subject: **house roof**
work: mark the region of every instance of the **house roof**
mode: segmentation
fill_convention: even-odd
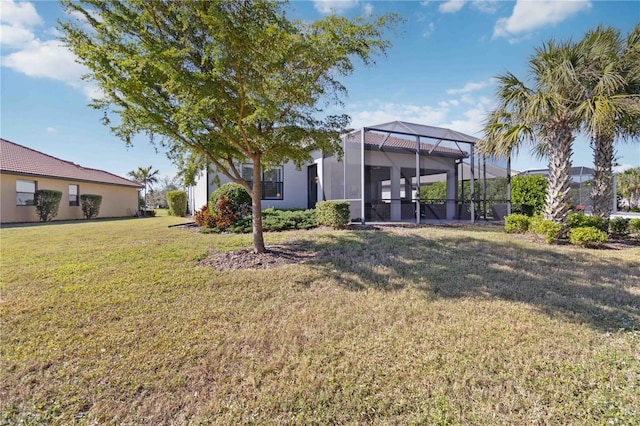
[[[365,146],[369,149],[381,149],[386,148],[395,149],[410,150],[415,151],[416,147],[416,143],[415,139],[410,139],[403,137],[380,133],[376,131],[365,131]],[[443,146],[439,146],[428,143],[420,142],[420,151],[433,155],[448,156],[458,158],[466,158],[468,153],[462,150]],[[360,136],[356,133],[351,133],[348,137],[349,142],[360,142]],[[365,130],[373,130],[370,128],[365,128]]]
[[[0,172],[24,175],[49,177],[70,180],[83,181],[143,188],[141,184],[118,176],[102,170],[87,168],[43,153],[21,145],[0,138]]]

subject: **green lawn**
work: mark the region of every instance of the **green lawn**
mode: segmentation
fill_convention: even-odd
[[[203,234],[168,226],[185,220],[166,216],[153,218],[69,223],[1,229],[1,424],[413,424],[640,424],[640,249],[589,250],[568,246],[549,246],[516,239],[493,227],[461,228],[390,228],[367,231],[315,231],[266,234],[267,244],[304,240],[307,247],[319,252],[311,262],[268,270],[221,272],[197,264],[211,249],[228,250],[250,246],[251,236]]]

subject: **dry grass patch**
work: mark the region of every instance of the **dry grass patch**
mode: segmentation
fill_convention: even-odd
[[[593,251],[514,240],[496,229],[436,228],[292,232],[266,235],[267,244],[290,249],[301,246],[317,255],[302,264],[255,270],[221,271],[200,264],[213,250],[223,252],[250,247],[251,236],[199,234],[166,226],[181,219],[164,217],[152,219],[1,229],[2,265],[2,346],[1,423],[54,424],[336,424],[419,424],[633,424],[638,422],[640,367],[640,249]]]

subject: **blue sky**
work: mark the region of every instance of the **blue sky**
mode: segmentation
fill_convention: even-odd
[[[326,106],[326,113],[345,112],[352,116],[352,128],[398,120],[451,128],[478,137],[483,118],[494,102],[494,75],[508,71],[526,79],[526,61],[535,48],[551,38],[559,40],[578,39],[589,29],[599,24],[614,26],[625,35],[640,22],[640,1],[464,1],[293,1],[288,5],[292,17],[312,20],[334,13],[352,16],[396,12],[405,19],[405,23],[387,34],[393,44],[386,57],[379,57],[374,67],[357,66],[353,74],[343,80],[349,92],[342,107]],[[53,1],[19,2],[1,0],[0,5],[1,30],[0,135],[6,139],[87,167],[102,169],[123,176],[140,166],[152,165],[164,176],[175,176],[176,169],[162,152],[157,152],[144,137],[136,139],[133,147],[127,147],[100,123],[101,113],[86,106],[97,92],[93,84],[80,79],[84,71],[75,61],[72,54],[56,40],[56,19],[66,19],[58,3]],[[640,142],[617,144],[618,163],[624,168],[640,166]],[[592,157],[587,138],[579,136],[574,145],[573,165],[592,165]],[[512,164],[516,170],[547,167],[545,161],[534,158],[525,147]]]

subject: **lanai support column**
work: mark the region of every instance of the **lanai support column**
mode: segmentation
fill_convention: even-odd
[[[416,135],[416,189],[415,200],[416,220],[416,224],[420,224],[420,192],[419,194],[420,188],[420,137]]]
[[[360,140],[361,146],[361,153],[360,151],[361,163],[360,165],[361,169],[361,186],[360,195],[361,199],[360,202],[361,218],[361,222],[364,226],[365,222],[365,195],[364,197],[365,191],[365,148],[364,150],[365,142],[365,128],[361,128],[361,136]]]
[[[394,222],[398,222],[402,220],[401,207],[401,170],[397,165],[393,164],[391,168],[390,174],[391,186],[390,216],[390,220]]]
[[[457,195],[456,191],[457,187],[457,170],[458,166],[456,162],[453,168],[447,171],[446,176],[446,219],[451,220],[455,218],[456,214],[456,203]]]
[[[475,222],[475,195],[474,191],[475,187],[475,179],[474,156],[474,147],[475,146],[471,145],[470,150],[470,172],[471,176],[470,185],[470,199],[471,205],[470,204],[471,223]]]

